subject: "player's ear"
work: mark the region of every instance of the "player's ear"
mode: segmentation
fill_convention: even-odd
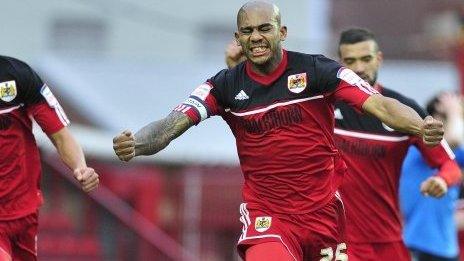
[[[285,40],[287,36],[287,27],[285,26],[281,26],[279,32],[280,30],[280,39],[281,41],[285,41]]]
[[[383,53],[380,51],[378,51],[377,54],[377,59],[379,62],[380,65],[383,61]]]
[[[238,46],[241,46],[239,39],[239,33],[237,32],[234,33],[235,39],[235,40]]]

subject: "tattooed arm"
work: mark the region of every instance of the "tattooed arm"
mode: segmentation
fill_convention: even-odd
[[[113,147],[116,154],[121,161],[130,161],[133,157],[141,155],[151,155],[155,154],[166,147],[170,142],[179,136],[192,126],[193,126],[193,122],[184,114],[179,112],[173,111],[164,119],[150,123],[141,129],[134,135],[128,130],[124,131],[113,139]]]
[[[153,122],[144,127],[135,134],[135,156],[142,155],[152,155],[158,152],[163,149],[173,140],[179,136],[183,133],[194,124],[192,122],[185,114],[178,112],[174,111],[165,118],[159,121]]]

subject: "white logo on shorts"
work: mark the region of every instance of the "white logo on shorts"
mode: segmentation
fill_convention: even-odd
[[[259,232],[263,232],[269,229],[271,226],[272,217],[266,216],[262,216],[264,217],[256,217],[255,222],[255,230]]]

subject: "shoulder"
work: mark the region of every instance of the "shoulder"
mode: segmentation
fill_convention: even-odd
[[[340,72],[343,67],[338,62],[323,55],[317,54],[315,55],[308,55],[306,59],[308,60],[315,76],[319,81],[318,83],[324,85],[330,83],[338,83],[339,77]],[[328,84],[331,85],[333,84]]]
[[[30,68],[30,66],[25,62],[16,58],[5,56],[1,56],[0,54],[0,66],[1,66],[3,70],[11,70],[18,71],[29,70]]]
[[[240,63],[240,64],[230,69],[224,69],[220,71],[213,76],[208,81],[213,84],[213,87],[220,88],[225,85],[229,85],[233,82],[235,81],[244,73],[245,69],[245,65],[244,63]]]
[[[324,68],[328,67],[330,68],[335,67],[340,68],[341,66],[338,62],[323,55],[319,54],[310,54],[302,53],[298,52],[288,51],[288,56],[290,60],[293,64],[299,64],[307,66],[311,66],[319,68]]]
[[[304,53],[292,51],[287,51],[288,58],[293,62],[305,62],[303,63],[313,62],[314,57],[315,55]]]
[[[245,72],[246,62],[247,61],[244,61],[242,62],[236,66],[230,69],[229,69],[222,70],[223,72],[227,77],[232,79],[238,76],[239,76]]]
[[[38,77],[33,69],[25,62],[16,58],[5,56],[0,56],[0,71],[2,71],[2,75],[11,75],[8,77],[13,77],[13,79],[23,84],[19,85],[24,85],[28,82]]]
[[[313,80],[316,80],[318,85],[320,84],[324,84],[328,82],[337,82],[338,74],[341,68],[343,68],[338,62],[323,55],[317,54],[309,54],[294,52],[288,52],[289,57],[289,61],[293,69],[300,70],[302,69],[308,72],[313,76]]]

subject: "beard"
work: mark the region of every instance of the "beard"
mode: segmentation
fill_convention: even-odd
[[[253,64],[253,66],[262,72],[266,73],[270,73],[271,71],[275,69],[280,62],[282,58],[282,51],[281,46],[277,45],[278,46],[272,46],[272,44],[269,48],[270,50],[270,54],[266,57],[253,57],[251,53],[249,53],[247,57]]]
[[[368,83],[372,86],[374,86],[376,84],[378,76],[378,72],[375,72],[371,79],[368,80]]]

